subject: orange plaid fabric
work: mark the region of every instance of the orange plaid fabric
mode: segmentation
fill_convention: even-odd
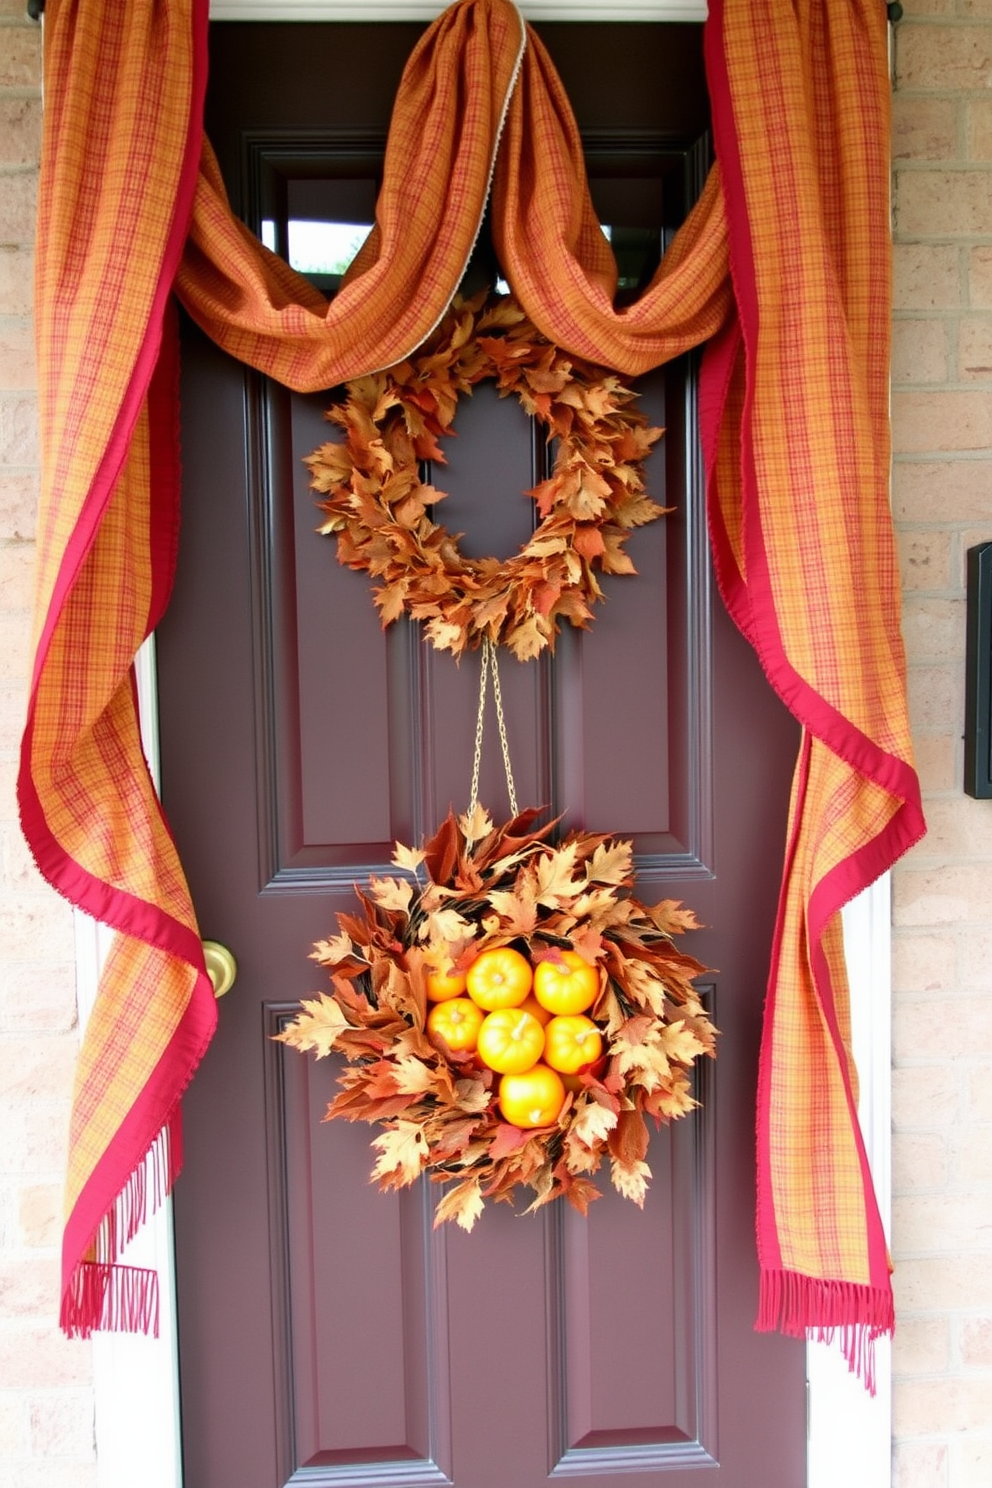
[[[908,738],[886,485],[888,320],[885,20],[880,0],[714,0],[707,29],[707,60],[719,164],[648,290],[636,304],[615,312],[616,265],[591,208],[576,125],[549,57],[509,0],[457,0],[424,35],[405,72],[392,119],[375,229],[330,305],[232,218],[213,156],[201,135],[204,0],[169,0],[150,23],[142,6],[50,0],[46,28],[49,111],[43,170],[39,312],[45,476],[35,681],[20,780],[24,828],[50,881],[122,931],[81,1056],[70,1161],[63,1323],[70,1330],[149,1323],[151,1282],[114,1264],[143,1207],[143,1160],[163,1129],[175,1133],[178,1100],[210,1035],[213,1015],[188,895],[142,764],[128,677],[131,656],[166,601],[175,499],[170,338],[162,339],[165,292],[173,282],[190,314],[229,352],[300,391],[317,390],[409,355],[441,318],[466,266],[495,169],[494,226],[503,267],[525,309],[544,332],[569,349],[634,375],[706,341],[702,402],[714,557],[724,598],[782,697],[804,724],[760,1071],[758,1229],[764,1326],[844,1328],[850,1358],[892,1321],[886,1252],[853,1106],[837,910],[923,831]],[[162,1186],[178,1166],[172,1144]]]

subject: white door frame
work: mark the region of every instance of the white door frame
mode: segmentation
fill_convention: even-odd
[[[135,1463],[142,1463],[143,1488],[183,1488],[180,1434],[178,1355],[175,1320],[175,1274],[171,1206],[167,1204],[151,1218],[129,1249],[128,1260],[158,1269],[163,1300],[160,1339],[111,1334],[96,1335],[93,1349],[98,1488],[133,1488]],[[891,1183],[891,1084],[890,1061],[891,989],[890,892],[888,874],[844,911],[845,946],[851,983],[855,1053],[861,1079],[860,1116],[884,1222],[888,1228]],[[808,1346],[808,1488],[891,1488],[891,1356],[887,1342],[877,1352],[877,1395],[872,1399],[848,1371],[837,1347]],[[212,20],[431,20],[446,8],[447,0],[211,0]],[[522,13],[531,20],[700,21],[706,18],[705,0],[519,0]],[[78,912],[76,918],[77,991],[82,1028],[91,1007],[110,933]],[[138,676],[144,744],[154,778],[158,781],[158,720],[153,646],[148,643],[138,657]]]

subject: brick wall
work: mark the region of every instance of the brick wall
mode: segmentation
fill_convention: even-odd
[[[895,187],[894,501],[902,548],[914,727],[931,825],[930,837],[895,873],[895,1186],[893,1232],[900,1323],[895,1351],[895,1488],[987,1488],[992,1482],[992,805],[961,795],[964,552],[970,543],[992,538],[992,0],[904,0],[907,15],[896,30]],[[90,1488],[95,1481],[89,1349],[62,1341],[55,1327],[60,1189],[75,1033],[70,915],[37,879],[19,837],[13,784],[27,673],[29,584],[37,478],[30,326],[32,233],[40,123],[38,29],[24,20],[24,0],[0,0],[0,1479],[6,1488]]]
[[[894,1352],[895,1482],[898,1488],[987,1488],[992,1482],[992,802],[974,801],[962,794],[965,551],[971,544],[992,539],[992,4],[987,0],[905,0],[906,16],[895,30],[894,193],[896,274],[893,377],[894,505],[900,535],[914,731],[927,803],[930,836],[895,872],[894,1165],[893,1231],[899,1324]]]
[[[0,1480],[6,1488],[90,1488],[96,1481],[89,1346],[67,1343],[57,1330],[59,1230],[69,1092],[76,1049],[72,922],[68,908],[43,886],[19,834],[14,789],[17,749],[26,695],[37,471],[35,386],[31,326],[33,233],[41,123],[39,28],[26,20],[23,0],[0,0]]]

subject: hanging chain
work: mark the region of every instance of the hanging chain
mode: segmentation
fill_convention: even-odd
[[[478,803],[478,791],[482,753],[488,676],[491,662],[496,713],[510,808],[513,816],[519,815],[509,751],[502,701],[497,650],[492,640],[487,637],[483,642],[481,657],[479,695],[469,810],[469,815],[473,814]]]

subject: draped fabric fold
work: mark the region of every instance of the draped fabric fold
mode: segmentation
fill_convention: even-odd
[[[870,1373],[868,1343],[893,1323],[887,1257],[854,1107],[838,911],[924,830],[909,745],[887,485],[888,250],[886,17],[878,0],[713,0],[705,40],[718,164],[650,286],[635,304],[615,310],[616,264],[592,210],[575,119],[545,49],[508,0],[457,0],[424,35],[404,73],[391,125],[375,228],[330,304],[234,220],[202,124],[205,0],[167,0],[153,9],[98,0],[50,0],[46,20],[46,117],[38,287],[44,472],[36,666],[20,781],[23,827],[44,872],[61,891],[123,932],[103,980],[81,1059],[73,1122],[64,1262],[63,1325],[70,1331],[152,1323],[152,1284],[119,1266],[121,1246],[145,1210],[147,1152],[159,1155],[157,1190],[175,1175],[178,1101],[211,1034],[214,1016],[188,894],[141,757],[128,670],[136,647],[163,610],[171,577],[176,490],[173,342],[163,327],[170,284],[198,323],[230,353],[300,391],[314,391],[402,359],[437,325],[467,264],[493,182],[493,232],[506,277],[534,323],[566,349],[634,375],[706,342],[701,402],[713,555],[725,603],[803,728],[759,1072],[758,1215],[762,1326],[842,1331],[851,1363]]]

